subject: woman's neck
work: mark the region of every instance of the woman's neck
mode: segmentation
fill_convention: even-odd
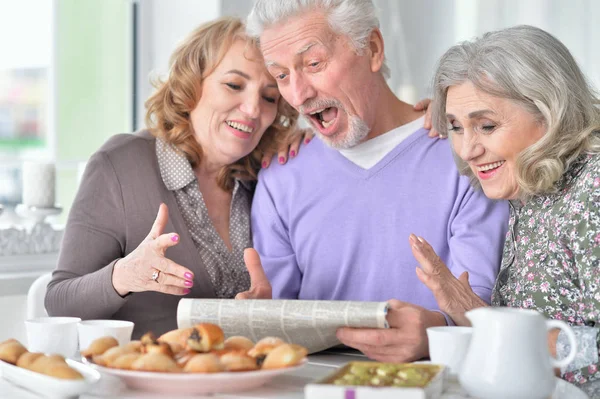
[[[218,163],[212,162],[206,159],[206,157],[202,157],[201,162],[194,167],[194,172],[199,182],[207,183],[213,181],[216,185],[218,175],[222,169],[225,165]]]

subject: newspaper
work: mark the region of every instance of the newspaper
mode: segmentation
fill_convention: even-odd
[[[266,336],[276,336],[288,342],[305,346],[311,354],[340,344],[335,331],[340,327],[388,328],[386,316],[389,305],[385,302],[332,301],[292,300],[245,300],[223,299],[180,299],[177,312],[178,328],[187,328],[202,322],[214,323],[222,328],[226,337],[237,335],[246,336],[255,342]]]

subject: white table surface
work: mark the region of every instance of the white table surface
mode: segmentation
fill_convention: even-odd
[[[306,384],[324,377],[341,365],[350,361],[367,360],[364,356],[356,352],[348,351],[329,351],[309,356],[309,361],[307,365],[295,371],[278,376],[262,387],[248,392],[227,394],[183,396],[168,395],[170,399],[304,399],[304,388]],[[125,399],[167,399],[165,394],[130,390],[116,377],[102,375],[102,379],[92,391],[78,397],[82,399],[120,398]],[[0,378],[0,399],[40,399],[40,396]],[[583,392],[560,379],[552,399],[572,399],[587,398]],[[446,385],[446,389],[441,399],[464,399],[469,397],[460,387],[457,382],[449,381]]]

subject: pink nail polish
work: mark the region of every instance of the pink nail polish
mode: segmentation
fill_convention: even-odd
[[[308,139],[305,139],[304,143],[307,144],[310,142],[310,139],[306,138]]]
[[[279,163],[282,164],[285,162],[285,158],[283,157],[279,157]]]
[[[262,168],[266,168],[268,164],[266,163],[268,162],[264,161],[262,163]]]
[[[184,283],[185,286],[189,287],[193,286],[193,282],[191,281],[186,280]]]
[[[171,240],[174,242],[178,242],[179,240],[179,236],[177,235],[175,235],[171,237]]]
[[[185,273],[184,274],[184,278],[188,280],[192,280],[193,279],[193,275],[191,273],[187,272]]]
[[[296,155],[296,153],[293,149],[290,153],[291,158],[292,157],[295,157]]]
[[[192,291],[189,289],[184,289],[184,295],[186,295],[190,293]]]

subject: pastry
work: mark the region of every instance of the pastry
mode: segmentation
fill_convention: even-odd
[[[262,365],[262,369],[275,369],[289,367],[296,365],[305,357],[306,349],[298,345],[282,344],[271,350],[266,356]]]
[[[155,335],[151,332],[147,332],[147,333],[143,335],[140,339],[141,345],[144,346],[149,344],[153,344],[157,342]]]
[[[137,352],[133,352],[131,353],[123,354],[108,364],[108,367],[119,369],[130,370],[132,369],[132,364],[143,355]]]
[[[211,373],[220,372],[224,370],[224,368],[219,359],[216,355],[208,353],[209,354],[197,354],[192,356],[186,364],[183,370],[186,372],[195,373]]]
[[[234,350],[242,350],[249,351],[254,345],[253,341],[243,336],[233,336],[228,338],[224,342],[224,348]]]
[[[179,367],[183,368],[191,358],[198,354],[199,353],[193,350],[184,350],[186,351],[182,351],[175,354],[174,358],[176,362]]]
[[[59,355],[43,355],[36,358],[30,365],[29,370],[44,374],[48,374],[52,369],[57,367],[68,366],[63,356]]]
[[[173,330],[166,333],[160,336],[157,340],[160,342],[165,342],[169,344],[172,348],[174,352],[180,352],[186,348],[187,340],[193,331],[193,327],[185,328]]]
[[[188,349],[192,349],[201,352],[208,352],[212,350],[216,350],[223,349],[224,335],[222,329],[217,325],[209,323],[200,323],[195,326],[186,342]]]
[[[63,379],[68,379],[73,380],[84,379],[83,375],[76,370],[69,366],[65,364],[66,365],[59,365],[54,367],[48,368],[44,374],[53,377]]]
[[[95,355],[100,355],[109,349],[113,347],[118,346],[118,341],[114,337],[110,336],[104,336],[106,337],[101,337],[93,341],[86,349],[81,351],[81,355],[89,358]]]
[[[248,353],[250,356],[258,358],[262,355],[266,355],[272,350],[276,347],[286,343],[282,339],[275,337],[265,337],[257,342],[252,349],[249,350]]]
[[[142,346],[142,344],[140,340],[132,340],[124,346],[132,350],[132,352],[141,352]]]
[[[26,352],[20,356],[16,364],[19,367],[31,370],[31,366],[36,359],[45,355],[42,353],[30,352]]]
[[[92,357],[93,358],[93,362],[99,365],[107,367],[111,367],[111,363],[119,357],[125,354],[134,353],[134,349],[126,346],[121,347],[117,346],[109,349],[101,355],[97,355]]]
[[[137,359],[131,364],[131,370],[143,371],[166,372],[176,372],[180,371],[180,369],[172,358],[164,354],[160,353],[148,353],[141,356]]]
[[[257,370],[259,367],[256,359],[247,355],[245,351],[241,351],[230,351],[220,356],[219,360],[223,365],[226,371],[248,371]]]
[[[5,341],[0,344],[0,360],[7,362],[11,364],[16,364],[20,356],[28,351],[18,340],[10,339]]]

